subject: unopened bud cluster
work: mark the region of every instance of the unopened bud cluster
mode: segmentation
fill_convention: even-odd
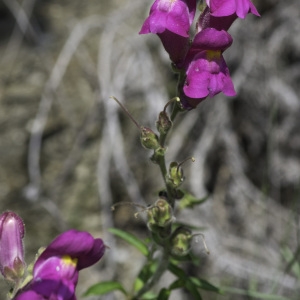
[[[185,256],[190,252],[193,236],[191,230],[183,226],[172,229],[175,218],[173,214],[173,210],[170,204],[163,198],[159,198],[154,205],[149,207],[147,210],[148,220],[147,225],[149,229],[152,233],[156,243],[164,247],[168,248],[169,253],[175,257],[180,257]]]

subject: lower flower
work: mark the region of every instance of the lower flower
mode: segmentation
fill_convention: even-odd
[[[73,230],[69,230],[56,238],[42,253],[34,264],[33,273],[33,279],[16,295],[15,300],[42,300],[46,299],[53,300],[76,300],[75,291],[78,279],[78,274],[81,269],[88,267],[94,264],[103,256],[105,249],[105,245],[101,239],[94,239],[89,233]]]
[[[194,108],[208,96],[212,97],[221,92],[222,92],[227,96],[235,96],[236,94],[232,81],[230,77],[229,70],[223,57],[221,51],[205,50],[196,55],[189,65],[186,72],[186,79],[183,88],[184,94],[181,101],[183,106],[188,109]]]

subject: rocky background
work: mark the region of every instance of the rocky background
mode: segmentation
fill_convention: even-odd
[[[144,259],[131,247],[116,239],[106,231],[110,226],[125,229],[145,239],[148,234],[143,218],[134,218],[135,209],[128,206],[121,206],[111,213],[110,205],[122,201],[131,201],[143,205],[153,203],[162,184],[157,167],[149,161],[150,154],[139,145],[139,132],[109,96],[113,95],[123,102],[139,123],[153,127],[158,113],[169,99],[175,96],[176,79],[171,72],[167,56],[155,36],[141,36],[137,34],[151,4],[151,0],[91,0],[87,1],[71,0],[0,0],[0,211],[15,210],[26,222],[26,254],[28,262],[32,260],[38,248],[47,244],[58,234],[69,227],[89,231],[96,236],[103,237],[110,248],[103,259],[97,266],[82,272],[78,290],[78,299],[89,285],[103,280],[120,279],[129,288]],[[299,203],[300,191],[300,36],[300,6],[298,0],[258,0],[254,1],[262,17],[258,18],[249,15],[245,21],[236,21],[230,30],[235,42],[225,55],[238,94],[236,98],[227,99],[221,95],[205,101],[196,109],[180,116],[170,137],[167,159],[181,161],[192,154],[197,161],[185,165],[186,181],[183,188],[189,189],[198,197],[208,196],[208,201],[196,209],[177,212],[177,219],[202,228],[211,254],[207,256],[200,242],[193,245],[193,250],[203,261],[199,269],[186,265],[188,272],[219,285],[232,288],[225,296],[206,293],[203,299],[258,299],[241,290],[271,294],[297,300],[300,294],[299,265],[290,263],[300,259]],[[0,298],[5,299],[6,282],[0,280]],[[174,294],[173,299],[191,299],[182,291]],[[100,299],[122,299],[121,294],[117,293]],[[163,285],[173,279],[167,274],[162,281]]]

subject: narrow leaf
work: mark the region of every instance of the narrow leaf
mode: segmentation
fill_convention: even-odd
[[[189,281],[190,279],[196,287],[197,286],[198,288],[202,289],[219,293],[221,293],[221,289],[213,285],[207,281],[206,280],[194,277],[189,277]]]
[[[198,288],[190,279],[185,273],[184,270],[183,270],[174,264],[173,263],[169,263],[168,268],[168,270],[174,274],[176,276],[183,282],[184,282],[184,287],[190,292],[193,297],[194,300],[202,300],[202,298],[199,292],[198,293]],[[176,286],[180,282],[176,282]]]
[[[108,229],[109,232],[121,238],[139,250],[143,255],[148,256],[149,254],[148,248],[147,247],[145,243],[135,236],[122,230],[114,228],[112,228]]]
[[[138,275],[136,281],[135,279],[134,288],[135,292],[139,291],[150,278],[151,278],[155,271],[157,267],[157,263],[155,262],[150,261],[143,267]]]
[[[202,300],[202,298],[199,292],[198,291],[197,286],[195,286],[191,280],[187,280],[186,283],[185,288],[190,292],[194,299],[195,300]]]
[[[183,270],[174,264],[173,263],[169,263],[168,268],[168,270],[180,279],[186,280],[184,279],[186,279],[186,275],[184,271],[185,270]]]
[[[193,206],[199,205],[205,202],[205,201],[210,197],[206,196],[203,198],[199,199],[195,197],[189,193],[185,191],[181,190],[184,196],[179,200],[179,207],[180,209],[191,208],[191,209],[195,207]]]
[[[127,295],[127,293],[123,287],[119,282],[109,281],[104,282],[98,283],[90,287],[84,294],[84,296],[97,295],[102,295],[118,290],[122,292],[123,294]]]
[[[185,286],[185,280],[179,279],[178,279],[172,283],[169,287],[170,290],[175,290],[173,289],[181,288]]]
[[[160,292],[157,298],[157,300],[168,300],[171,293],[171,291],[165,288],[163,288]]]
[[[294,255],[294,254],[288,246],[286,246],[282,248],[281,252],[284,258],[288,263],[289,269],[291,268],[293,273],[297,276],[298,280],[300,280],[300,265],[298,261],[297,263],[297,257],[299,254]],[[297,254],[297,251],[296,252]]]
[[[157,295],[152,292],[148,292],[144,294],[141,298],[141,300],[157,300]]]
[[[221,287],[222,291],[228,292],[229,293],[241,295],[245,295],[249,297],[252,297],[257,299],[270,300],[289,300],[291,299],[282,296],[278,296],[273,294],[266,294],[249,290],[245,290],[236,288],[228,287]]]

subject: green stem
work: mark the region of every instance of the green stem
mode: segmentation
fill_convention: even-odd
[[[164,148],[166,137],[167,137],[167,133],[165,134],[161,134],[159,137],[159,142],[162,148],[163,146]]]
[[[164,250],[160,261],[157,269],[153,275],[150,280],[148,280],[146,284],[143,287],[136,295],[133,299],[133,300],[137,300],[141,298],[140,297],[152,288],[158,281],[166,270],[168,266],[169,261],[169,257],[168,252]]]
[[[172,122],[174,122],[175,118],[180,110],[179,106],[176,102],[173,107],[173,108],[170,119],[171,119]]]
[[[164,156],[159,156],[157,162],[158,164],[163,177],[165,184],[167,184],[166,179],[168,172],[166,166],[165,160],[165,156],[163,155]]]

